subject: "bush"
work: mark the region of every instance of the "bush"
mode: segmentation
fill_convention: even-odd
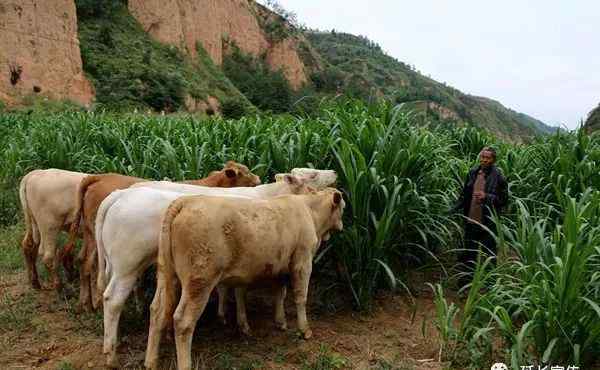
[[[322,70],[315,72],[311,74],[310,79],[316,90],[322,92],[328,92],[333,93],[339,91],[343,87],[344,83],[345,73],[338,68],[333,66],[330,66]]]
[[[91,18],[101,18],[109,16],[113,12],[117,10],[124,5],[126,6],[127,4],[125,0],[75,0],[76,7],[77,11],[77,16],[78,20],[86,19]]]
[[[221,112],[223,117],[233,119],[239,119],[245,115],[246,115],[248,111],[248,107],[247,103],[242,100],[238,98],[233,97],[225,100],[221,103]]]
[[[233,83],[248,99],[253,105],[262,110],[280,113],[288,111],[290,107],[292,94],[292,90],[287,80],[281,71],[271,71],[264,59],[251,56],[242,52],[238,47],[233,44],[231,53],[224,57],[223,64],[223,70],[225,74]]]

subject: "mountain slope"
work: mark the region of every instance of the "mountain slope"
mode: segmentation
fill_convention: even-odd
[[[380,46],[366,38],[343,33],[309,31],[306,36],[329,65],[325,75],[339,75],[343,76],[338,88],[343,91],[366,98],[378,96],[385,96],[398,103],[407,103],[411,107],[421,111],[426,117],[445,121],[470,122],[501,136],[515,138],[553,131],[553,129],[542,122],[525,114],[516,112],[491,99],[465,94],[454,88],[438,82],[421,74],[412,67],[384,53]]]
[[[2,70],[11,78],[0,84],[0,106],[26,105],[28,95],[54,99],[70,99],[95,108],[115,110],[217,112],[230,117],[240,116],[259,109],[263,111],[313,113],[323,97],[345,95],[369,100],[384,97],[415,112],[415,119],[430,122],[472,123],[500,136],[515,140],[552,130],[540,121],[509,109],[494,100],[469,95],[422,75],[416,69],[385,54],[377,44],[365,38],[343,33],[303,31],[289,14],[280,8],[276,13],[251,0],[59,0],[70,11],[61,13],[57,7],[13,7],[15,11],[0,12],[0,26],[7,23],[16,32],[0,38],[0,48],[9,50]],[[37,35],[29,41],[23,39],[16,50],[14,34],[33,32],[30,27],[39,28],[31,19],[44,20],[49,35],[67,30],[68,40]]]
[[[590,112],[584,126],[588,132],[592,132],[600,129],[600,103],[597,107]]]

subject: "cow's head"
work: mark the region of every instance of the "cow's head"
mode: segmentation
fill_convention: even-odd
[[[224,175],[230,187],[253,187],[261,184],[261,181],[259,177],[251,172],[246,166],[241,164],[234,161],[228,161],[224,167],[221,171]]]
[[[338,190],[334,188],[327,188],[319,192],[323,197],[325,203],[322,209],[323,212],[327,212],[327,225],[325,225],[326,231],[322,238],[325,241],[329,239],[331,231],[343,231],[343,213],[345,206],[345,202],[342,193]]]
[[[311,186],[319,190],[329,187],[334,186],[337,180],[337,173],[333,170],[323,170],[308,168],[294,168],[291,172],[292,175],[302,178],[307,180],[307,185]]]
[[[308,180],[304,178],[299,177],[288,174],[277,174],[275,177],[277,182],[283,183],[287,185],[287,191],[285,191],[285,194],[301,194],[314,193],[316,192],[314,188],[308,185]]]

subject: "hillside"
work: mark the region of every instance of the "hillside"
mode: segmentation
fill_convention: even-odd
[[[344,95],[370,101],[384,97],[415,112],[415,119],[430,122],[472,123],[502,137],[514,140],[553,130],[542,122],[524,114],[516,112],[491,99],[470,95],[420,74],[416,69],[389,56],[375,43],[365,38],[343,33],[306,31],[296,27],[290,14],[280,8],[277,14],[252,0],[103,0],[61,0],[60,6],[37,6],[36,0],[30,0],[21,5],[13,0],[13,4],[0,13],[0,27],[9,30],[0,37],[0,47],[9,53],[0,53],[0,72],[9,77],[0,84],[0,107],[34,104],[47,99],[73,101],[88,108],[122,111],[187,112],[221,113],[228,117],[238,117],[258,110],[263,111],[313,114],[322,98]]]
[[[585,126],[587,131],[589,132],[596,131],[600,129],[600,103],[597,107],[590,112],[584,125]]]
[[[111,110],[151,109],[157,111],[163,110],[169,112],[185,108],[190,111],[203,110],[217,111],[219,103],[233,97],[244,99],[242,95],[215,65],[199,43],[194,58],[187,57],[178,48],[154,41],[130,13],[125,5],[119,2],[105,2],[103,6],[77,0],[77,12],[83,69],[95,88],[97,106]]]
[[[492,99],[465,94],[454,88],[438,82],[423,75],[410,66],[386,54],[379,45],[363,37],[344,33],[311,31],[306,34],[311,43],[329,64],[328,69],[321,74],[325,76],[342,76],[338,89],[367,99],[379,96],[385,96],[398,103],[407,103],[429,119],[460,122],[470,122],[501,136],[512,137],[528,136],[541,132],[552,132],[553,128],[534,118],[507,108]]]

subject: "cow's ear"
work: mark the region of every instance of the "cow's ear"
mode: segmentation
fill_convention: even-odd
[[[229,168],[225,170],[225,173],[226,177],[231,178],[235,178],[237,175],[236,171],[233,169]]]
[[[333,195],[333,203],[338,206],[342,199],[342,195],[338,192],[335,192]]]
[[[300,183],[299,179],[295,176],[289,174],[285,174],[283,178],[284,182],[291,185],[299,185]]]
[[[226,162],[224,167],[227,168],[231,168],[236,166],[236,162],[231,160],[230,160]]]
[[[280,173],[275,175],[275,182],[282,182],[286,180],[284,178],[286,174],[282,173]]]

